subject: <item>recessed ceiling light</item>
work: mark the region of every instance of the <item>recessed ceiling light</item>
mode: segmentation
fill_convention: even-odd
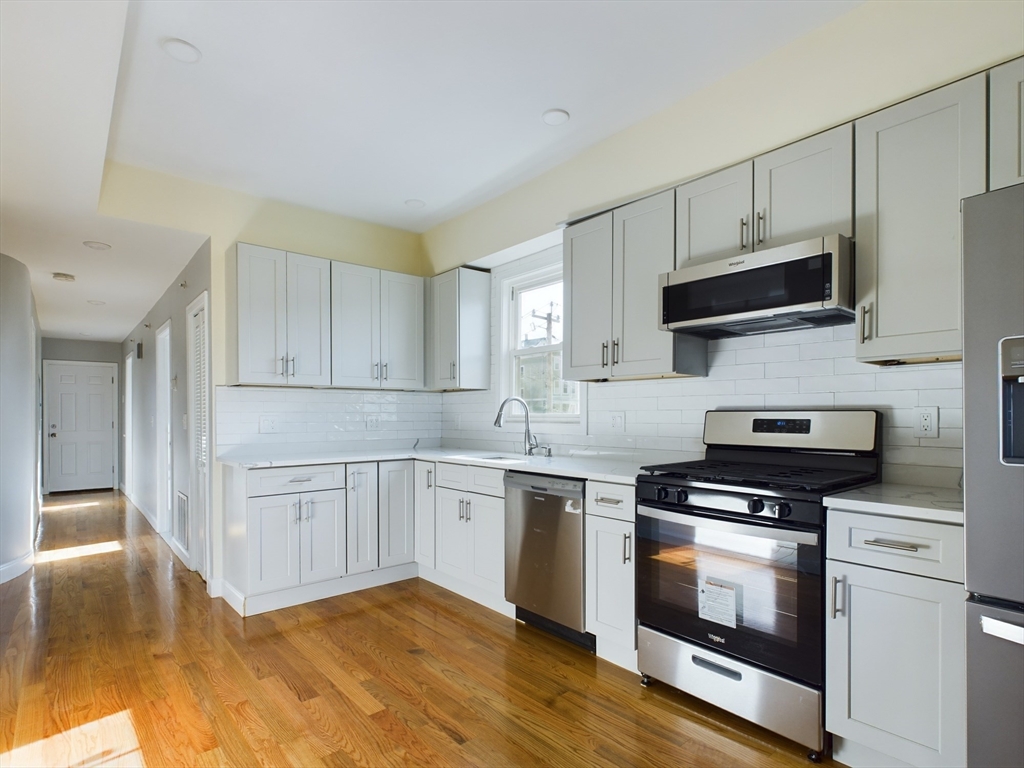
[[[568,112],[562,109],[551,109],[546,111],[542,115],[543,122],[548,125],[555,126],[564,124],[571,118]]]
[[[66,273],[60,272],[56,272],[51,274],[54,280],[66,282],[74,282],[76,278],[73,274]]]
[[[417,199],[409,199],[405,201],[405,205],[410,208],[415,209],[420,209],[424,208],[426,204],[423,200]]]
[[[196,63],[201,59],[202,55],[200,50],[190,43],[179,38],[166,38],[161,42],[161,46],[166,53],[177,61],[184,63]]]
[[[112,246],[110,244],[98,241],[88,240],[83,241],[83,245],[89,248],[94,250],[101,251],[109,250]]]
[[[95,306],[105,305],[106,303],[105,301],[97,300],[87,300],[87,303],[91,305],[97,305]]]

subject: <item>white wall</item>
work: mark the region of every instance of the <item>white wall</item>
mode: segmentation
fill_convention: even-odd
[[[186,325],[186,309],[189,303],[210,287],[210,244],[208,240],[197,252],[146,316],[120,345],[119,358],[121,363],[130,352],[134,355],[138,342],[143,343],[143,358],[133,360],[133,450],[134,484],[131,500],[155,526],[158,510],[158,476],[165,468],[157,466],[156,382],[156,332],[167,320],[171,319],[171,375],[178,378],[177,388],[171,392],[171,412],[173,468],[173,492],[189,493],[188,432],[183,423],[187,408]],[[122,410],[121,451],[124,456],[124,441],[125,415]],[[123,410],[125,390],[122,380],[121,405]],[[122,461],[122,478],[125,469]]]
[[[358,390],[237,387],[216,387],[217,453],[237,455],[254,451],[272,451],[274,455],[337,451],[409,449],[418,439],[420,447],[440,446],[442,414],[442,397],[440,393],[388,392]],[[260,419],[263,415],[275,419],[280,429],[276,434],[260,433]],[[368,429],[367,419],[371,415],[379,418],[379,430]]]
[[[22,574],[32,566],[33,540],[39,513],[41,393],[40,335],[28,269],[20,262],[0,253],[0,583]]]
[[[665,462],[702,458],[704,412],[712,409],[872,408],[883,412],[884,477],[888,481],[956,487],[962,469],[962,367],[960,363],[883,367],[857,363],[854,358],[854,325],[710,341],[708,378],[668,379],[588,384],[588,434],[553,434],[538,422],[532,425],[541,443],[552,445],[555,454],[605,454],[630,457],[639,462]],[[503,429],[492,426],[500,400],[496,390],[501,303],[500,280],[492,280],[492,389],[486,392],[443,393],[442,446],[522,452],[523,423],[507,420]],[[921,440],[912,436],[912,409],[917,406],[939,406],[939,438]],[[625,430],[612,429],[612,414],[624,415]]]

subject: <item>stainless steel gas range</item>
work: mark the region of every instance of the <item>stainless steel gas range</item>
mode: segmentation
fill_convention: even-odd
[[[880,414],[874,411],[713,411],[706,413],[704,439],[707,448],[705,460],[643,467],[637,479],[637,575],[638,662],[645,686],[658,679],[809,747],[811,760],[818,760],[826,744],[823,723],[823,674],[825,518],[823,496],[880,481]]]

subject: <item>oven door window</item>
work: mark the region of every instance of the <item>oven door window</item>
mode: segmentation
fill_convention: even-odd
[[[712,518],[640,507],[637,518],[637,610],[640,623],[735,656],[816,686],[822,683],[822,553],[818,533]]]

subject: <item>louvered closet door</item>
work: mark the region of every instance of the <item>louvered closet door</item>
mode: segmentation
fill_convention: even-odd
[[[197,543],[190,552],[191,568],[205,574],[206,567],[205,556],[206,543],[205,522],[208,502],[207,497],[209,453],[209,426],[208,311],[205,293],[189,307],[189,395],[191,467],[189,515],[188,528],[190,534],[181,545],[186,548],[189,540]]]

